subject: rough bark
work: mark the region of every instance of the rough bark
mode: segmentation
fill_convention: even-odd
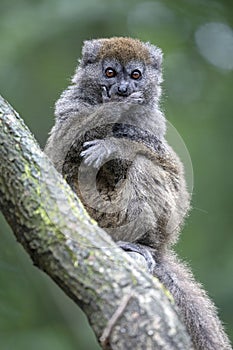
[[[41,150],[34,138],[19,116],[4,99],[0,98],[0,208],[18,240],[28,252],[34,264],[44,271],[84,310],[97,337],[104,349],[192,349],[190,341],[177,315],[172,299],[159,282],[136,264],[127,254],[120,250],[106,233],[91,219],[83,208],[79,200],[64,180],[57,172]]]

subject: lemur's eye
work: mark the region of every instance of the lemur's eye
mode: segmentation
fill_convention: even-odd
[[[116,76],[116,72],[113,68],[109,67],[107,69],[106,67],[105,74],[108,78],[116,77],[114,76]]]
[[[135,69],[137,70],[133,70],[131,73],[131,78],[135,80],[139,79],[142,75],[140,71],[141,70]]]

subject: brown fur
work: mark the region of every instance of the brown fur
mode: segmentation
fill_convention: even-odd
[[[118,38],[114,37],[107,39],[103,39],[103,44],[99,52],[98,59],[103,60],[101,59],[108,58],[114,58],[118,60],[121,64],[125,64],[132,60],[137,60],[142,61],[148,64],[152,63],[151,62],[151,58],[147,48],[137,39],[122,37]]]

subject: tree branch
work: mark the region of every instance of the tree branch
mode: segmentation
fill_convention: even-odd
[[[191,344],[183,326],[178,317],[172,301],[158,281],[142,269],[137,268],[136,264],[129,256],[116,246],[111,239],[88,215],[77,197],[40,149],[34,138],[17,113],[0,96],[0,208],[18,240],[28,252],[34,264],[44,271],[84,310],[95,333],[104,349],[192,349]]]

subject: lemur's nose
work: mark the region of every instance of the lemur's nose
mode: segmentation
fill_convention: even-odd
[[[128,84],[126,83],[121,83],[118,88],[118,93],[121,95],[126,95],[128,90]]]

